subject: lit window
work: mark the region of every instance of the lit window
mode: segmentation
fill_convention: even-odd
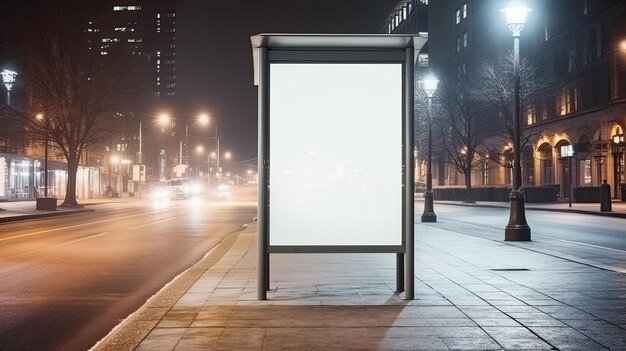
[[[126,31],[126,28],[124,27],[117,27],[116,26],[115,31],[124,32]]]
[[[157,13],[157,18],[161,18],[161,14],[159,13]]]
[[[405,5],[402,9],[402,11],[403,19],[406,20],[407,18],[407,8]]]
[[[463,46],[465,49],[468,45],[468,34],[469,33],[465,32],[463,34]]]
[[[467,18],[467,3],[464,3],[462,6],[462,17],[463,19]]]
[[[456,24],[459,24],[461,20],[461,11],[462,10],[458,9],[456,11]]]
[[[104,55],[108,55],[108,52],[104,51],[100,51],[102,52],[99,54]]]
[[[459,36],[457,36],[456,39],[456,52],[460,52],[461,48],[461,41]]]

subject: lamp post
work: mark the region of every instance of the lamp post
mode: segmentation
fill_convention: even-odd
[[[158,116],[157,123],[162,127],[162,131],[164,135],[165,139],[165,147],[163,151],[164,164],[163,167],[165,169],[160,169],[160,176],[161,180],[166,179],[167,175],[169,153],[168,150],[168,144],[167,127],[173,128],[173,122],[170,116],[166,113],[163,113]],[[161,165],[159,161],[159,168],[161,168]]]
[[[624,141],[624,134],[619,133],[619,129],[617,134],[612,137],[612,141],[611,150],[613,154],[614,166],[614,175],[615,183],[614,198],[619,198],[620,190],[622,181],[622,174],[624,170],[622,168],[624,153],[626,150],[626,144]],[[626,199],[622,198],[621,201],[626,201]]]
[[[49,141],[47,131],[45,131],[46,135],[45,137],[44,156],[44,197],[48,198],[48,151]],[[44,123],[44,116],[41,112],[36,115],[36,120],[42,123]]]
[[[568,198],[569,202],[569,207],[572,207],[573,187],[573,176],[572,163],[572,159],[575,155],[573,145],[569,144],[570,145],[565,145],[561,146],[560,151],[560,155],[562,159],[567,159],[568,165],[568,190],[569,194]]]
[[[514,115],[513,138],[513,188],[509,197],[510,203],[510,214],[509,221],[505,229],[505,241],[531,241],[531,231],[526,221],[524,204],[525,198],[521,182],[521,127],[520,102],[519,42],[520,34],[525,24],[527,14],[532,10],[525,6],[522,2],[514,0],[508,3],[506,7],[501,10],[506,16],[508,27],[512,31],[514,42]]]
[[[437,222],[437,217],[434,211],[432,184],[432,98],[437,88],[439,81],[434,76],[430,75],[424,79],[419,81],[420,88],[425,91],[428,97],[427,114],[428,112],[428,140],[427,163],[427,167],[426,190],[424,194],[424,210],[421,218],[421,222]]]

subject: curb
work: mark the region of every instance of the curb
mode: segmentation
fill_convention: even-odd
[[[96,211],[92,209],[80,209],[78,210],[71,210],[55,212],[44,213],[36,214],[28,214],[5,217],[0,218],[0,223],[14,222],[35,219],[54,217],[69,215],[90,212]]]

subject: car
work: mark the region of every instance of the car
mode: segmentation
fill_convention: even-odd
[[[231,188],[229,184],[223,183],[221,184],[219,184],[216,188],[216,194],[218,198],[229,198],[231,193]]]
[[[187,178],[175,178],[163,182],[155,191],[155,197],[158,199],[185,199],[191,196],[199,195],[202,191],[202,186],[197,182],[191,180]]]

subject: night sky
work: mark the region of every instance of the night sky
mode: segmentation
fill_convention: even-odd
[[[253,70],[252,51],[249,36],[261,33],[378,33],[383,26],[387,16],[397,3],[397,0],[248,0],[241,1],[192,0],[179,0],[177,12],[177,110],[190,118],[202,111],[208,112],[218,120],[223,150],[233,151],[234,162],[255,158],[257,153],[257,89],[253,84]]]

